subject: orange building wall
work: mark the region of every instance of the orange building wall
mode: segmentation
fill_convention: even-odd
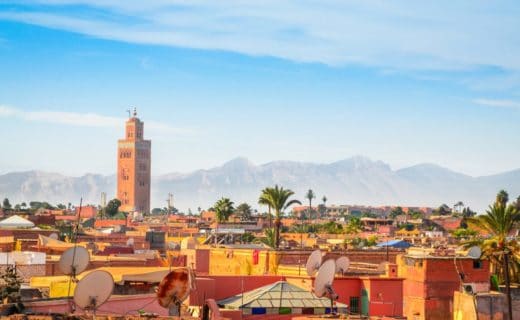
[[[144,123],[139,120],[134,112],[134,117],[130,118],[126,123],[125,139],[118,140],[118,150],[117,157],[118,161],[117,170],[117,198],[122,202],[121,211],[137,211],[146,213],[150,213],[150,193],[151,171],[151,140],[143,140]]]
[[[404,257],[398,257],[397,262],[399,265],[399,276],[405,278],[403,289],[404,302],[403,309],[403,314],[409,318],[436,320],[451,318],[453,310],[453,300],[454,292],[460,290],[461,281],[457,272],[464,272],[465,278],[463,283],[476,283],[482,286],[488,285],[490,272],[489,265],[489,261],[482,260],[482,268],[478,269],[473,268],[473,259],[466,259],[438,258],[415,259],[415,264],[411,265],[407,265]],[[455,269],[455,261],[457,265]]]

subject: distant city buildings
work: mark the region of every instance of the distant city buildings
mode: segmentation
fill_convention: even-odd
[[[144,130],[144,123],[137,117],[137,113],[134,108],[133,116],[129,118],[126,123],[125,138],[118,141],[117,166],[117,197],[121,202],[120,210],[128,212],[137,211],[145,213],[150,213],[150,192],[151,170],[151,140],[143,140]]]

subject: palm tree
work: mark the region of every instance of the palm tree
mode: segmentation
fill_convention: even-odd
[[[213,207],[215,211],[216,215],[217,222],[221,223],[228,220],[229,216],[234,212],[234,206],[233,208],[234,203],[228,198],[223,197],[217,201],[214,205]]]
[[[272,188],[266,187],[261,192],[261,194],[258,201],[258,204],[263,205],[267,205],[268,207],[269,226],[271,229],[272,227],[272,221],[271,206],[268,200],[266,199],[268,198],[267,194],[269,194]]]
[[[274,228],[266,228],[268,229],[264,229],[264,236],[266,237],[257,238],[253,241],[263,243],[272,248],[275,248],[276,244],[275,243],[275,233],[273,229]]]
[[[461,213],[464,206],[464,203],[462,201],[458,201],[458,202],[454,204],[454,208],[457,213]]]
[[[320,215],[320,216],[324,216],[325,215],[327,211],[326,204],[327,200],[328,200],[326,196],[323,196],[322,199],[323,204],[319,206],[321,207],[319,211]]]
[[[495,203],[501,205],[501,206],[505,206],[509,200],[509,196],[508,194],[505,190],[501,190],[497,193]]]
[[[268,204],[270,208],[274,209],[275,213],[275,248],[279,248],[280,236],[281,216],[286,209],[292,205],[297,204],[301,204],[300,200],[289,200],[290,197],[294,195],[294,191],[275,185],[275,188],[265,188],[262,192],[259,199],[259,203]]]
[[[349,221],[346,228],[345,232],[348,234],[356,234],[362,231],[363,231],[363,229],[362,224],[360,219],[356,217],[352,217]]]
[[[309,203],[309,219],[313,218],[312,217],[312,199],[316,198],[315,197],[315,195],[312,189],[309,189],[306,194],[306,198],[308,199]]]
[[[502,190],[497,194],[495,203],[491,205],[484,215],[468,218],[468,224],[476,227],[486,232],[489,236],[485,239],[481,238],[477,238],[470,241],[465,244],[466,246],[479,245],[482,250],[482,255],[490,260],[494,267],[495,273],[497,273],[505,283],[506,287],[506,294],[510,306],[510,275],[517,279],[519,274],[520,258],[520,245],[515,238],[508,237],[520,220],[520,212],[514,204],[507,204],[509,198],[506,191]],[[509,313],[511,316],[511,308]]]
[[[251,219],[252,209],[250,205],[246,203],[241,203],[243,204],[238,205],[235,211],[236,216],[238,216],[241,222],[242,221],[250,221]]]

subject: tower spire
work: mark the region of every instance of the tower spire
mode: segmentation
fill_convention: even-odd
[[[137,111],[136,107],[134,107],[133,116],[136,117],[137,117]]]

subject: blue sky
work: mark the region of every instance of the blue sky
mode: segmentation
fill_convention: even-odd
[[[244,156],[258,164],[274,160],[331,162],[359,154],[384,161],[397,168],[424,162],[434,163],[472,175],[485,175],[518,168],[520,153],[518,146],[520,111],[520,6],[518,2],[458,1],[432,1],[428,4],[411,1],[264,1],[254,4],[250,1],[166,1],[65,0],[5,1],[0,2],[0,127],[1,141],[0,173],[35,169],[79,175],[89,172],[109,174],[115,171],[116,140],[122,136],[127,109],[136,105],[140,118],[145,121],[145,135],[153,141],[153,174],[188,171],[215,166],[237,156]]]

